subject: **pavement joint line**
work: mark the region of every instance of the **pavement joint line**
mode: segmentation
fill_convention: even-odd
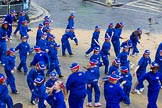
[[[139,2],[144,1],[146,0],[138,0],[136,1],[130,2],[125,5],[128,5]]]

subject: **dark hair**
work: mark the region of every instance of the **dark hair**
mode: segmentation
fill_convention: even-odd
[[[6,29],[4,27],[5,24],[2,24],[1,27],[2,29]],[[8,25],[7,30],[9,27],[9,25],[7,24]]]

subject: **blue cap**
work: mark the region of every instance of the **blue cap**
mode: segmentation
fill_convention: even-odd
[[[11,53],[15,53],[15,48],[10,48],[8,51]]]
[[[110,81],[114,81],[119,79],[120,78],[119,75],[113,74],[111,74],[108,76]]]
[[[121,66],[120,69],[121,72],[128,72],[128,67],[124,66]]]
[[[46,19],[45,24],[49,24],[50,22],[51,21],[47,20]]]
[[[55,42],[54,47],[60,47],[60,45],[56,43]]]
[[[37,65],[40,69],[44,70],[42,69],[46,69],[45,63],[41,61],[37,63]]]
[[[38,27],[43,27],[43,24],[39,24]]]
[[[117,64],[121,64],[120,59],[117,58],[113,61]]]
[[[51,33],[48,37],[48,38],[52,38],[52,39],[56,37],[52,34]]]
[[[159,68],[159,64],[155,62],[152,62],[151,65],[151,69],[154,68]]]
[[[56,77],[57,73],[55,72],[50,72],[50,77]]]
[[[111,24],[110,22],[109,27],[113,27],[114,26],[112,22]]]
[[[113,71],[112,74],[114,74],[119,75],[119,71],[115,70],[117,71]]]
[[[3,21],[2,24],[8,24],[8,22],[7,21]]]
[[[123,27],[124,26],[123,22],[118,23],[121,24],[119,25]]]
[[[0,74],[0,83],[3,83],[5,81],[5,77],[1,72]]]
[[[132,47],[132,41],[130,40],[128,40],[128,47]]]
[[[150,51],[149,50],[145,50],[144,53],[144,54],[149,55],[150,53]]]
[[[17,12],[15,10],[11,10],[10,13],[13,14]]]
[[[95,51],[99,51],[101,49],[99,47],[95,47],[94,50]]]
[[[141,33],[142,35],[142,29],[141,28],[137,28],[137,31]]]
[[[47,35],[47,33],[45,32],[43,32],[43,35]]]
[[[40,47],[38,46],[34,46],[34,50],[40,50]]]
[[[49,16],[45,16],[44,19],[49,19]]]
[[[111,39],[111,36],[107,35],[106,34],[105,39]]]
[[[69,65],[69,69],[73,70],[74,69],[79,69],[79,67],[80,67],[78,63],[72,63],[70,67]]]
[[[52,30],[52,28],[50,27],[46,27],[46,30]]]
[[[26,38],[27,40],[28,36],[25,36],[25,35],[20,38],[22,39]]]
[[[38,75],[34,81],[35,83],[42,84],[44,81],[44,77],[39,75],[39,77]]]
[[[70,16],[75,16],[74,13],[71,13]]]
[[[19,13],[24,14],[25,14],[25,11],[23,10]]]
[[[100,28],[97,24],[95,27],[95,29],[99,29]]]
[[[162,49],[159,51],[162,52]]]
[[[125,50],[129,48],[127,45],[126,45],[122,47],[124,51]]]
[[[89,63],[92,65],[94,65],[98,64],[98,61],[96,59],[92,59],[92,61],[91,59]]]

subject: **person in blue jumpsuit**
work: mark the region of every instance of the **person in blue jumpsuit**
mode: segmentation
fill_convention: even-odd
[[[109,74],[108,80],[109,81],[105,82],[104,87],[104,97],[106,101],[106,108],[120,108],[120,102],[124,100],[125,98],[124,92],[120,86],[117,82],[118,82],[119,76],[115,74],[111,74],[110,76]]]
[[[114,71],[118,71],[119,69],[120,63],[121,65],[120,59],[116,58],[112,61],[112,64],[109,69],[108,74],[109,75],[113,74]]]
[[[129,52],[128,54],[129,47],[127,46],[123,46],[122,48],[122,52],[118,55],[118,59],[119,58],[121,63],[120,66],[125,66],[129,69],[127,70],[130,70],[129,63],[130,65],[130,61],[128,60]]]
[[[6,104],[8,108],[13,108],[13,102],[11,96],[9,94],[8,89],[5,83],[6,78],[5,77],[1,72],[0,75],[0,108],[6,108]]]
[[[123,85],[123,90],[125,94],[125,98],[123,102],[125,103],[123,104],[130,105],[131,101],[130,103],[130,95],[132,84],[132,76],[130,72],[129,71],[128,67],[124,66],[121,66],[120,69],[121,74],[120,77],[121,77],[118,82],[119,82],[122,87]]]
[[[10,13],[11,14],[9,14],[5,17],[4,21],[7,21],[9,24],[8,37],[11,38],[12,30],[12,24],[15,19],[16,11],[15,10],[11,10]]]
[[[122,43],[120,47],[122,47],[127,46],[128,48],[128,52],[130,55],[130,50],[132,47],[132,41],[129,39],[123,42]]]
[[[74,27],[74,20],[75,16],[74,13],[71,13],[68,19],[68,24],[66,28],[66,29],[70,29],[70,28]]]
[[[111,37],[109,36],[105,36],[105,41],[102,46],[102,48],[100,52],[102,58],[105,68],[105,74],[108,74],[108,70],[109,62],[108,56],[111,54],[109,52],[111,48],[111,44],[110,41]]]
[[[46,27],[47,38],[47,40],[49,36],[53,35],[51,32],[52,28],[50,27]]]
[[[45,16],[44,19],[43,24],[44,26],[46,22],[50,20],[49,16]]]
[[[149,63],[150,67],[151,65],[150,51],[149,50],[145,50],[143,55],[139,61],[137,66],[133,74],[134,74],[134,77],[136,74],[137,78],[138,80],[142,75],[146,73],[146,69]],[[137,94],[141,94],[142,91],[143,93],[144,89],[144,84],[141,82],[139,82],[137,86],[135,92],[136,90]]]
[[[18,18],[18,24],[16,30],[14,31],[14,35],[15,37],[18,31],[19,31],[22,24],[23,23],[21,22],[26,20],[25,13],[25,11],[21,11],[20,14],[20,16]]]
[[[50,72],[50,79],[47,80],[45,85],[47,89],[52,87],[54,84],[58,79],[56,78],[57,74],[56,72]]]
[[[44,26],[42,30],[43,32],[47,32],[47,28],[51,27],[50,26],[49,24],[51,23],[48,21],[46,21]]]
[[[156,64],[157,62],[159,66],[159,71],[162,75],[162,49],[158,52],[160,53],[155,60]]]
[[[71,69],[72,73],[68,78],[66,84],[66,88],[68,93],[70,92],[68,100],[69,104],[69,108],[83,108],[84,106],[84,102],[86,95],[86,77],[84,72],[79,71],[80,66],[79,65],[78,63],[72,63],[70,67],[69,68]]]
[[[29,72],[27,76],[27,83],[29,88],[31,92],[34,90],[34,81],[37,77],[37,76],[41,75],[39,76],[44,76],[44,71],[46,67],[45,66],[44,62],[40,62],[42,61],[38,62],[36,66],[34,67],[36,68],[32,68]],[[31,96],[31,100],[30,103],[34,105],[37,104],[35,102],[35,98]]]
[[[85,56],[87,57],[89,53],[91,53],[95,47],[100,47],[99,42],[100,28],[99,26],[95,26],[95,28],[91,41],[91,45],[89,49],[85,52]]]
[[[55,37],[52,33],[49,37],[48,35],[47,44],[47,46],[49,49],[51,44],[55,44],[56,42],[55,41]]]
[[[76,44],[78,44],[76,40],[74,40],[75,39],[73,34],[69,31],[70,32],[67,32],[63,35],[61,39],[62,47],[62,56],[66,56],[66,52],[65,54],[66,48],[70,56],[74,55],[72,52],[71,45],[70,47],[69,37],[72,41],[73,39]]]
[[[141,44],[140,43],[139,39],[141,39],[142,31],[142,29],[141,28],[137,28],[137,30],[133,32],[130,36],[130,40],[132,41],[132,45],[133,51],[132,52],[132,56],[136,56],[134,55],[139,53],[139,51],[137,47],[137,43]]]
[[[38,45],[41,49],[42,51],[47,52],[48,48],[47,43],[47,38],[46,40],[47,36],[47,34],[48,33],[44,32],[41,37],[39,41],[38,40]]]
[[[155,61],[160,54],[160,50],[162,49],[162,41],[158,46],[157,51],[156,49],[155,59]]]
[[[118,23],[117,23],[114,30],[114,33],[111,40],[112,44],[113,44],[114,50],[116,56],[117,58],[120,53],[120,40],[118,39],[123,39],[123,37],[121,37],[122,29],[124,26],[122,22]]]
[[[0,30],[0,62],[4,67],[5,65],[5,60],[7,49],[6,39],[10,38],[7,36],[8,31],[7,33],[8,29],[8,22],[6,21],[4,22],[3,22],[1,27]]]
[[[15,79],[14,75],[15,65],[16,56],[15,55],[15,49],[14,48],[10,48],[7,53],[7,56],[5,60],[5,64],[4,68],[7,78],[7,84],[10,85],[11,90],[13,94],[18,94],[19,93],[16,88]]]
[[[93,59],[88,63],[90,63],[90,67],[88,67],[86,73],[85,72],[87,83],[87,87],[88,101],[87,105],[88,107],[92,107],[92,91],[94,88],[95,94],[95,105],[93,106],[97,107],[100,107],[101,105],[100,101],[99,103],[100,99],[100,90],[98,84],[99,79],[100,75],[100,71],[98,65],[97,67],[98,61],[94,59]]]
[[[77,46],[78,44],[78,39],[77,39],[74,31],[74,27],[71,27],[69,32],[67,33],[72,37],[72,41],[73,39]]]
[[[113,23],[110,23],[105,33],[105,37],[108,36],[112,37],[114,31],[114,27],[113,29],[114,26]]]
[[[38,27],[36,37],[36,45],[38,45],[38,42],[43,34],[42,27],[43,29],[43,25],[41,24],[39,24]]]
[[[94,59],[98,61],[97,66],[101,67],[102,66],[104,65],[103,62],[101,62],[100,58],[101,60],[100,48],[99,47],[95,47],[93,51],[93,54],[90,58],[90,62],[93,58]]]
[[[145,80],[147,80],[148,84],[148,90],[147,94],[148,100],[147,108],[158,108],[157,104],[156,104],[160,90],[160,83],[158,82],[162,82],[162,75],[159,73],[158,68],[159,70],[159,66],[156,62],[152,62],[151,65],[151,71],[148,72],[142,75],[135,84],[132,90],[132,93],[135,93],[136,86],[141,82],[141,83]]]
[[[27,24],[27,20],[23,20],[25,21],[22,21],[22,25],[20,27],[20,33],[21,37],[24,36],[28,36],[29,39],[29,37],[28,32],[32,30],[28,28]]]
[[[45,81],[44,76],[39,76],[41,75],[37,76],[35,80],[34,81],[34,90],[32,92],[32,97],[34,97],[37,101],[38,99],[38,108],[46,108],[45,103],[44,105],[44,101],[46,98],[47,97],[46,88],[44,84]]]
[[[46,76],[49,76],[50,72],[51,72],[55,69],[58,75],[59,75],[59,79],[60,78],[64,77],[61,72],[60,67],[60,65],[58,57],[58,49],[60,46],[60,45],[56,43],[52,43],[50,46],[48,54],[49,56],[50,62],[50,66],[48,71],[47,72]]]
[[[17,46],[16,47],[15,49],[16,51],[19,50],[20,63],[17,68],[17,69],[20,73],[21,71],[22,66],[24,70],[24,75],[26,75],[28,71],[27,64],[26,65],[27,55],[29,55],[30,50],[30,46],[27,41],[28,36],[27,38],[27,36],[22,36],[24,37],[21,37],[22,42]]]
[[[52,107],[50,108],[66,108],[66,105],[64,100],[66,97],[64,96],[66,95],[62,93],[65,93],[66,89],[62,82],[60,81],[56,81],[53,86],[52,89],[52,96],[50,93],[44,102],[46,106],[46,104],[48,104]]]
[[[39,61],[43,61],[47,67],[49,64],[49,58],[47,53],[40,50],[42,49],[38,46],[34,46],[34,49],[36,53],[32,61],[31,61],[29,66],[35,66]]]

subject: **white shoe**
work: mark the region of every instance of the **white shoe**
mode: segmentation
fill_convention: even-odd
[[[139,53],[134,53],[137,55],[139,55]]]
[[[144,90],[144,88],[142,88],[138,91],[143,92]]]
[[[87,107],[92,107],[92,103],[90,102],[88,102],[87,105]]]
[[[135,57],[135,54],[132,54],[132,57]]]
[[[139,90],[135,89],[135,91],[139,96],[141,94]]]
[[[133,69],[134,65],[133,63],[131,64],[129,65],[131,65],[130,68],[131,69]]]
[[[97,102],[99,103],[95,103],[94,107],[100,107],[101,105],[101,103]]]
[[[2,66],[5,66],[5,64],[2,64]]]
[[[85,54],[85,57],[88,57],[88,54]]]

